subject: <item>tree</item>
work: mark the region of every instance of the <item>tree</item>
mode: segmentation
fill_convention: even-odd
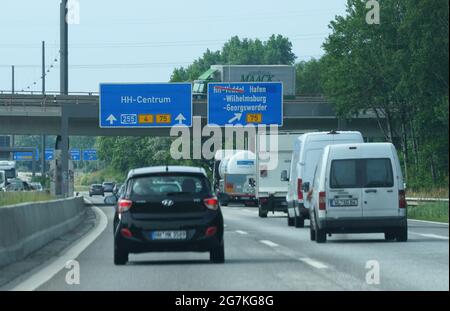
[[[307,61],[302,61],[296,64],[296,94],[308,96],[309,95],[323,95],[323,90],[321,82],[321,61],[314,59]]]
[[[405,172],[412,176],[411,180],[419,181],[423,184],[427,181],[436,185],[448,179],[448,0],[398,0],[384,1],[381,6],[381,23],[377,25],[370,25],[365,22],[366,9],[364,0],[349,0],[347,4],[347,15],[337,17],[330,25],[332,33],[323,45],[326,53],[322,59],[321,78],[325,94],[331,99],[339,115],[344,116],[352,116],[362,111],[371,111],[377,116],[381,130],[385,133],[385,138],[401,148]],[[410,149],[414,155],[411,160]]]
[[[232,37],[224,45],[220,51],[212,51],[207,49],[203,56],[199,58],[186,68],[183,67],[175,68],[171,77],[171,82],[190,81],[197,79],[203,73],[209,69],[211,65],[219,64],[240,65],[259,65],[280,64],[293,65],[296,57],[292,50],[292,43],[286,38],[280,35],[272,35],[268,40],[264,42],[258,39],[249,39],[247,38],[241,39],[237,36]]]

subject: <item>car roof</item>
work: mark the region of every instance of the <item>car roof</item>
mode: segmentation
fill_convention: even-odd
[[[156,166],[152,167],[146,167],[134,169],[129,171],[128,176],[127,178],[131,178],[136,176],[143,175],[161,173],[192,173],[201,174],[205,176],[206,178],[206,173],[204,169],[199,167],[181,166]]]

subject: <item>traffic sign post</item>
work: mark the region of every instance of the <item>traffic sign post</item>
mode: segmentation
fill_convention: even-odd
[[[190,83],[165,83],[161,84],[100,84],[99,126],[102,128],[147,128],[170,127],[178,125],[192,126],[192,88]]]
[[[96,161],[98,160],[97,151],[96,149],[86,149],[84,150],[83,151],[83,161]]]
[[[258,125],[283,125],[283,91],[281,82],[258,82],[252,83],[241,82],[239,83],[208,83],[208,124],[211,125],[215,124],[220,126],[231,125],[245,125],[249,124]]]
[[[70,152],[70,156],[72,161],[81,161],[81,150],[79,149],[71,149]]]

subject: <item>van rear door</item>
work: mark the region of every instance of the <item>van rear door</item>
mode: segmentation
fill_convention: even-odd
[[[398,203],[398,192],[393,175],[393,164],[390,158],[370,158],[365,160],[364,158],[362,167],[364,184],[363,191],[363,216],[368,217],[399,216]]]
[[[360,183],[361,177],[358,159],[338,159],[331,161],[328,185],[326,194],[327,202],[327,218],[353,218],[362,217],[362,191]]]

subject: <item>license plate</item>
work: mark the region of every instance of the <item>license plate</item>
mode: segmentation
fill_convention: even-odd
[[[354,199],[354,198],[352,199],[331,199],[330,205],[333,206],[337,207],[350,206],[358,206],[358,199]]]
[[[150,238],[153,240],[185,240],[187,236],[187,235],[186,231],[155,231],[150,233]]]

